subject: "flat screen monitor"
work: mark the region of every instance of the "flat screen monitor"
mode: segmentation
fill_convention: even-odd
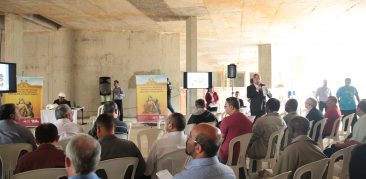
[[[212,72],[184,72],[184,88],[191,89],[189,88],[196,89],[203,89],[212,87]]]
[[[17,90],[16,71],[16,64],[14,63],[10,63],[0,62],[0,93],[15,93]]]

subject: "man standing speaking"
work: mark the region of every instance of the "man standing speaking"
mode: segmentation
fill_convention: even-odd
[[[119,81],[118,80],[114,80],[113,98],[114,101],[117,105],[120,112],[119,118],[121,122],[122,120],[123,122],[123,105],[122,101],[125,95],[124,91],[123,90],[119,85]]]

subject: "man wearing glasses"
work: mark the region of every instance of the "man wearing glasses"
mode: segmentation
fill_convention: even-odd
[[[175,175],[173,179],[184,179],[188,178],[203,179],[223,179],[221,178],[230,179],[235,179],[235,175],[231,168],[225,165],[220,163],[216,155],[219,148],[219,144],[221,136],[219,130],[215,127],[208,124],[201,123],[195,126],[188,137],[186,143],[186,151],[187,155],[190,155],[193,159],[184,167],[183,171]]]

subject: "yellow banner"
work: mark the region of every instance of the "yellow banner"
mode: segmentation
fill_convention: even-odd
[[[136,101],[137,107],[137,118],[136,116],[138,122],[156,122],[160,120],[160,117],[167,116],[168,112],[167,105],[167,77],[160,75],[137,75],[136,78],[136,89],[137,103]]]
[[[43,89],[42,90],[43,82],[43,78],[37,77],[17,77],[17,93],[6,93],[3,98],[3,103],[12,103],[16,104],[19,110],[21,117],[20,121],[18,121],[21,125],[28,126],[38,126],[41,122],[40,118],[41,118],[42,99]]]

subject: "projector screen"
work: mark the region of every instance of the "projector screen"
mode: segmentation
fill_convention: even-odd
[[[212,72],[184,72],[184,88],[190,89],[191,88],[198,89],[202,89],[212,87]]]
[[[16,85],[17,87],[16,80],[16,64],[14,63],[6,63],[0,62],[0,93],[5,93],[16,92]]]

